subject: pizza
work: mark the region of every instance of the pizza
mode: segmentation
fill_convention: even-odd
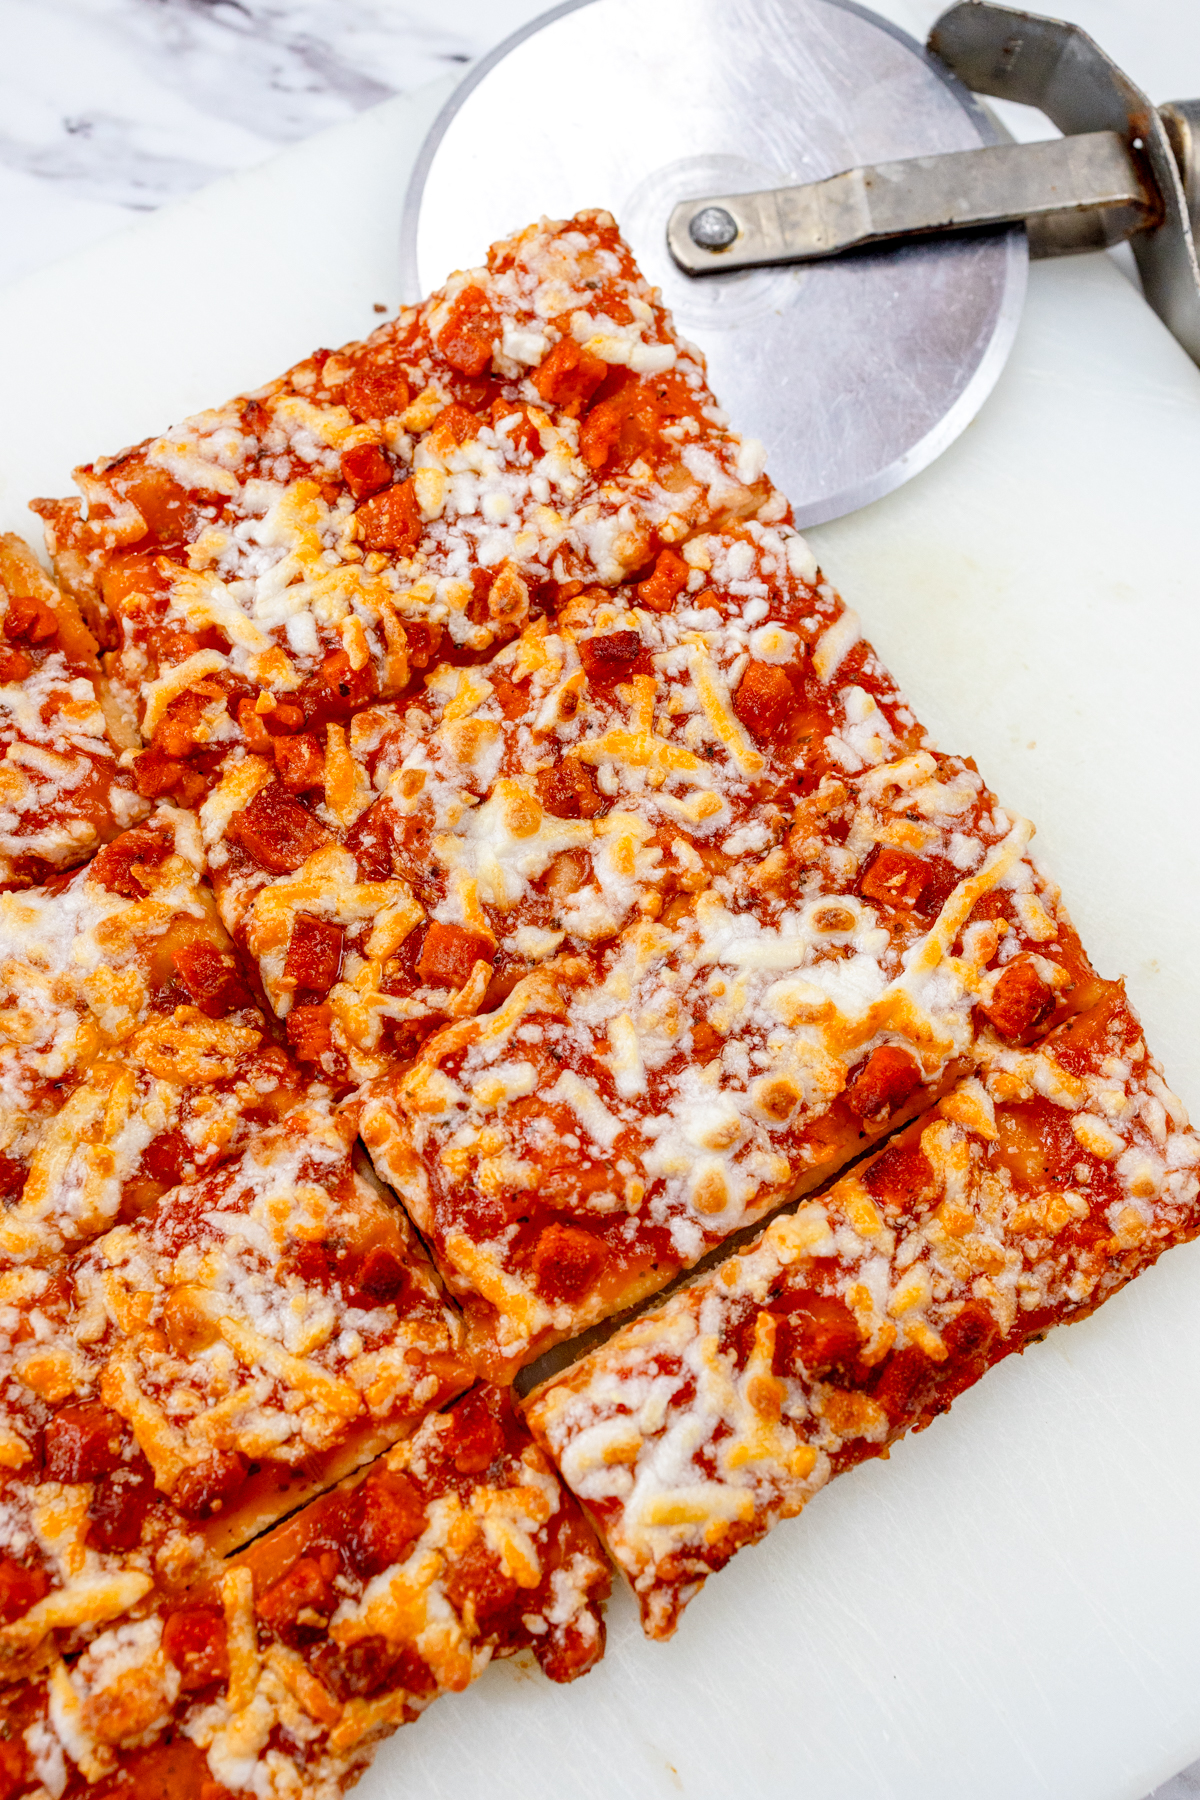
[[[53,1793],[59,1799],[172,1796],[172,1800],[217,1800],[233,1794],[335,1796],[359,1776],[379,1740],[416,1717],[441,1693],[463,1691],[494,1658],[529,1650],[552,1681],[567,1682],[586,1672],[602,1653],[609,1572],[592,1532],[501,1390],[477,1386],[449,1412],[431,1415],[414,1435],[352,1484],[344,1484],[221,1565],[179,1602],[162,1601],[98,1636],[69,1664],[56,1655],[34,1679],[0,1697],[0,1789],[9,1799]]]
[[[361,1773],[377,1740],[501,1656],[530,1652],[553,1680],[573,1680],[601,1656],[608,1556],[634,1586],[648,1636],[666,1637],[705,1578],[842,1471],[927,1423],[996,1360],[1094,1307],[1200,1225],[1199,1148],[1119,986],[1097,976],[1021,819],[973,765],[936,745],[796,531],[754,441],[739,439],[605,212],[526,229],[360,343],[316,353],[273,382],[76,472],[81,499],[40,501],[55,579],[14,539],[0,554],[0,1262],[0,1799],[332,1800]],[[525,1424],[508,1389],[535,1387]]]
[[[600,1530],[610,1554],[636,1591],[647,1636],[666,1639],[711,1572],[804,1506],[833,1477],[886,1449],[909,1429],[923,1429],[989,1367],[1057,1326],[1086,1316],[1172,1246],[1200,1234],[1200,1145],[1181,1102],[1167,1087],[1120,985],[1106,983],[1094,1003],[1028,1050],[988,1035],[972,1075],[824,1194],[773,1222],[755,1241],[535,1392],[527,1408],[530,1425]]]
[[[71,599],[49,578],[25,543],[13,534],[0,535],[0,799],[0,887],[28,887],[82,861],[150,810],[120,754],[130,743],[128,726],[106,693],[94,639]]]
[[[11,1676],[43,1661],[53,1643],[76,1644],[153,1590],[182,1591],[211,1564],[414,1429],[426,1413],[469,1387],[473,1373],[461,1350],[462,1328],[401,1209],[381,1191],[355,1146],[354,1111],[310,1099],[247,1143],[238,1155],[166,1194],[133,1221],[118,1225],[52,1271],[20,1269],[7,1279],[0,1436],[6,1466],[0,1508],[9,1526],[0,1555],[0,1670]]]
[[[42,1268],[48,1275],[67,1253],[123,1219],[137,1216],[177,1182],[231,1155],[248,1134],[282,1116],[302,1095],[304,1080],[255,1000],[216,911],[194,818],[161,805],[147,820],[111,841],[82,869],[46,884],[0,895],[0,990],[0,1268]]]

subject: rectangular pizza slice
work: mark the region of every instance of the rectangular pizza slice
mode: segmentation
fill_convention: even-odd
[[[446,1020],[494,1009],[520,978],[555,953],[591,955],[632,920],[677,912],[701,889],[741,867],[761,885],[785,878],[783,839],[799,800],[830,778],[919,751],[926,737],[796,533],[756,523],[689,541],[667,591],[650,580],[615,590],[593,588],[564,604],[555,623],[540,616],[489,661],[464,669],[440,662],[426,675],[422,694],[360,710],[345,729],[331,722],[309,766],[280,770],[269,757],[234,754],[199,814],[222,919],[257,971],[298,1055],[334,1081],[360,1082],[387,1072]],[[908,883],[923,870],[929,897],[946,885],[947,871],[900,859]],[[910,824],[905,841],[924,841]]]
[[[13,1598],[0,1631],[0,1658],[18,1667],[41,1653],[49,1635],[91,1630],[112,1616],[131,1585],[180,1587],[212,1556],[235,1548],[411,1431],[427,1411],[463,1392],[474,1376],[461,1351],[462,1325],[399,1206],[383,1193],[354,1145],[356,1114],[314,1101],[299,1105],[225,1163],[162,1196],[146,1213],[109,1231],[48,1280],[16,1270],[0,1360],[5,1375],[2,1419],[11,1474],[0,1494],[30,1540],[20,1556],[0,1560],[0,1583],[10,1562]]]
[[[804,1505],[831,1478],[928,1423],[993,1364],[1059,1324],[1083,1318],[1170,1247],[1200,1233],[1200,1142],[1152,1056],[1120,984],[1106,984],[1093,1004],[1035,1046],[1022,1048],[989,1031],[976,1047],[977,1072],[824,1195],[777,1219],[742,1253],[732,1256],[532,1394],[527,1410],[532,1428],[588,1511],[637,1594],[647,1635],[666,1638],[708,1575]]]
[[[520,979],[498,1009],[441,1026],[406,1070],[367,1085],[362,1132],[379,1171],[402,1195],[466,1314],[473,1354],[498,1379],[556,1342],[656,1291],[730,1235],[813,1187],[971,1070],[979,1029],[991,1025],[1016,1043],[1035,1038],[1087,1002],[1096,982],[1055,891],[1028,855],[1032,826],[1005,813],[970,764],[922,749],[842,778],[814,771],[815,786],[773,805],[714,756],[701,762],[711,830],[680,831],[672,786],[629,790],[629,726],[581,742],[614,751],[616,806],[598,825],[621,819],[624,876],[610,885],[627,914],[586,935],[605,910],[605,840],[588,820],[589,865],[562,883],[554,912],[537,923],[553,945],[574,925],[573,939]],[[553,830],[528,782],[477,809],[499,813],[481,846],[502,880]],[[666,709],[643,732],[668,731]]]
[[[194,818],[162,806],[149,819],[106,845],[85,868],[40,887],[0,895],[0,1265],[56,1266],[63,1254],[125,1217],[134,1217],[177,1182],[233,1153],[249,1134],[281,1115],[309,1084],[282,1048],[253,998],[201,874],[203,854]]]
[[[546,222],[492,248],[486,266],[459,274],[427,301],[336,354],[321,350],[273,383],[77,472],[85,501],[40,501],[59,575],[114,640],[107,668],[135,712],[147,748],[135,763],[142,793],[193,805],[234,744],[292,766],[315,731],[381,695],[397,694],[434,653],[469,661],[581,586],[652,574],[658,554],[695,530],[762,513],[782,519],[788,509],[763,476],[762,447],[735,438],[709,392],[700,355],[677,337],[657,293],[642,279],[609,214],[590,212],[557,224]]]
[[[0,545],[0,887],[26,887],[77,864],[150,810],[119,755],[129,735],[118,716],[106,717],[97,645],[73,601],[48,577],[27,545],[14,534],[3,534]]]
[[[9,1800],[51,1792],[59,1800],[191,1800],[334,1799],[359,1777],[378,1743],[443,1693],[461,1691],[495,1658],[530,1650],[550,1679],[563,1683],[587,1672],[604,1650],[603,1603],[610,1575],[590,1528],[500,1390],[477,1387],[448,1413],[431,1416],[416,1434],[356,1482],[328,1495],[230,1560],[182,1602],[156,1604],[97,1638],[71,1666],[60,1660],[0,1700],[0,1792]]]

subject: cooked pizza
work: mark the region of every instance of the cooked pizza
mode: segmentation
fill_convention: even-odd
[[[382,1192],[354,1147],[354,1111],[311,1100],[251,1140],[238,1156],[170,1191],[135,1220],[118,1225],[52,1273],[20,1269],[8,1278],[0,1425],[7,1476],[0,1499],[23,1550],[1,1554],[0,1665],[11,1672],[45,1656],[48,1641],[94,1630],[156,1585],[179,1589],[205,1567],[384,1449],[469,1385],[473,1374],[461,1351],[462,1327],[399,1206]]]
[[[104,711],[105,688],[94,639],[73,601],[48,577],[27,545],[14,534],[0,535],[0,887],[26,887],[79,863],[150,810],[119,754],[129,741],[129,729],[114,706]]]
[[[362,1129],[379,1173],[399,1189],[467,1316],[473,1354],[497,1376],[663,1286],[728,1236],[814,1186],[970,1071],[981,1025],[1020,1043],[1084,1003],[1095,982],[1056,893],[1029,858],[1030,825],[1005,813],[969,764],[922,750],[841,781],[825,775],[769,827],[770,812],[748,800],[713,833],[709,858],[665,857],[641,882],[630,858],[633,920],[583,956],[574,946],[521,979],[496,1010],[449,1024],[427,1039],[409,1069],[367,1087]]]
[[[56,1266],[63,1252],[140,1213],[168,1188],[233,1153],[248,1134],[278,1117],[300,1097],[302,1079],[259,1008],[216,913],[194,818],[161,806],[150,819],[106,845],[85,868],[46,885],[0,896],[0,1266]]]
[[[336,1082],[362,1082],[404,1062],[438,1024],[494,1009],[520,979],[554,955],[591,954],[629,923],[681,905],[738,859],[753,868],[780,837],[799,797],[829,776],[885,762],[924,743],[924,735],[849,613],[819,576],[807,546],[792,530],[752,524],[690,541],[672,569],[612,592],[594,587],[565,605],[554,624],[540,616],[488,661],[464,668],[441,662],[425,675],[421,695],[362,709],[346,727],[328,726],[323,761],[284,777],[268,757],[233,755],[199,815],[223,920],[251,961],[297,1055]]]
[[[1015,1047],[990,1031],[977,1047],[977,1071],[826,1193],[773,1222],[756,1241],[535,1392],[527,1409],[531,1426],[594,1521],[638,1597],[646,1635],[665,1639],[710,1573],[806,1504],[833,1476],[886,1449],[909,1429],[922,1429],[993,1364],[1060,1324],[1083,1318],[1170,1247],[1200,1234],[1200,1142],[1151,1053],[1119,984],[1105,984],[1094,1003],[1031,1048]]]
[[[460,273],[429,300],[340,352],[319,352],[267,386],[76,473],[84,501],[39,501],[59,575],[113,644],[105,666],[137,719],[146,748],[134,764],[142,793],[194,805],[233,745],[272,759],[283,775],[317,753],[324,730],[378,697],[398,693],[437,655],[468,662],[558,600],[590,583],[614,584],[653,567],[656,554],[699,529],[758,514],[781,519],[787,507],[764,478],[762,447],[734,437],[708,389],[700,356],[677,337],[658,294],[644,282],[609,215],[593,211],[556,225],[544,223],[492,248],[486,267]]]
[[[360,1775],[376,1744],[443,1693],[462,1691],[495,1659],[529,1650],[552,1681],[566,1682],[586,1673],[604,1650],[603,1602],[610,1576],[591,1530],[500,1390],[477,1387],[448,1413],[437,1415],[354,1484],[324,1497],[226,1563],[182,1603],[159,1603],[97,1637],[72,1665],[55,1658],[40,1677],[8,1692],[0,1704],[0,1791],[7,1800],[50,1793],[60,1800],[160,1800],[261,1800],[265,1794],[331,1800]]]
[[[14,539],[0,545],[0,887],[0,972],[0,1680],[0,1800],[335,1800],[386,1732],[522,1647],[565,1680],[601,1655],[607,1574],[591,1531],[545,1458],[556,1458],[637,1592],[648,1634],[666,1637],[705,1576],[842,1471],[928,1421],[994,1361],[1095,1305],[1199,1225],[1196,1142],[1118,987],[1097,978],[1019,819],[965,759],[937,749],[793,527],[753,441],[738,439],[606,213],[531,226],[362,342],[312,355],[278,380],[77,472],[82,500],[40,501],[58,586]],[[533,1398],[534,1445],[497,1382],[722,1254],[727,1260],[630,1323]],[[728,1249],[775,1212],[748,1251]]]

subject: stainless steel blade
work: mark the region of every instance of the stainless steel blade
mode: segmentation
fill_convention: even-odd
[[[1101,131],[1034,144],[1004,145],[854,168],[820,182],[748,193],[713,195],[676,205],[667,226],[667,243],[677,264],[691,275],[813,260],[902,237],[982,227],[1076,210],[1087,214],[1105,242],[1115,243],[1155,221],[1161,209],[1153,184],[1116,131]]]

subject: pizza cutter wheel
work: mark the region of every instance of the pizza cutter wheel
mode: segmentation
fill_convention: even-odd
[[[927,49],[851,0],[571,0],[513,36],[473,69],[434,123],[415,168],[405,209],[402,250],[405,289],[412,300],[479,259],[483,246],[541,215],[560,217],[591,205],[612,210],[648,278],[662,289],[681,330],[706,353],[713,389],[734,406],[739,426],[765,442],[770,470],[803,527],[840,516],[893,489],[925,466],[964,429],[992,388],[1012,345],[1024,295],[1027,257],[1093,249],[1129,238],[1148,299],[1195,360],[1200,361],[1200,279],[1192,224],[1200,209],[1200,101],[1154,107],[1079,27],[977,0],[952,6],[935,24]],[[971,90],[1039,106],[1067,136],[1044,144],[1007,144]]]

